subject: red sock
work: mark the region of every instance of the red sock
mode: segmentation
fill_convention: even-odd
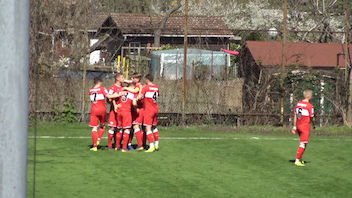
[[[133,136],[134,133],[130,133],[129,138],[129,142],[127,143],[132,144],[133,138],[134,134]]]
[[[112,146],[112,140],[114,136],[114,131],[109,130],[108,135],[108,147],[111,148]]]
[[[153,137],[153,133],[150,131],[149,131],[145,134],[147,134],[147,137],[149,144],[154,143]]]
[[[305,150],[305,149],[306,148],[299,146],[297,153],[296,159],[300,160],[301,159],[303,154]]]
[[[92,135],[93,147],[97,147],[97,131],[92,131]]]
[[[127,145],[129,141],[129,139],[130,133],[129,135],[130,131],[129,130],[125,130],[123,134],[123,145],[122,149],[126,150],[127,149]]]
[[[101,139],[105,131],[105,128],[100,128],[98,132],[98,140],[101,141]]]
[[[119,149],[121,147],[121,143],[122,133],[123,132],[119,131],[116,133],[115,139],[116,137],[115,142],[116,140],[115,145],[116,143],[115,148],[117,148]]]
[[[135,133],[137,141],[138,147],[141,147],[143,144],[143,133],[140,129],[136,129],[138,130],[135,130]]]
[[[159,141],[159,133],[157,128],[155,128],[153,132],[154,139],[155,141]]]

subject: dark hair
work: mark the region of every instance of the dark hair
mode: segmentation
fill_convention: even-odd
[[[103,81],[101,77],[95,77],[94,80],[94,84],[96,84],[100,82],[104,82]]]
[[[154,79],[152,75],[151,74],[147,74],[145,77],[146,79],[152,82],[153,82]]]
[[[139,79],[140,81],[142,77],[142,75],[138,73],[134,73],[132,77],[135,78]]]

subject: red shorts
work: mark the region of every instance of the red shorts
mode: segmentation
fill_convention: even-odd
[[[132,114],[133,120],[132,118],[133,122],[133,125],[141,125],[143,122],[143,108],[139,108],[141,109],[137,109],[139,110],[137,114],[137,112],[133,112]]]
[[[155,126],[157,125],[157,121],[158,113],[157,111],[146,111],[144,112],[143,113],[143,125],[146,126]]]
[[[98,127],[100,122],[100,126],[105,126],[106,118],[107,114],[106,116],[106,109],[105,111],[97,112],[93,112],[91,113],[89,126],[94,127]]]
[[[118,112],[117,117],[117,126],[118,128],[122,128],[126,129],[131,128],[132,122],[132,117],[131,112]]]
[[[109,114],[109,117],[108,126],[115,127],[117,126],[117,113],[115,111],[111,110]]]
[[[310,134],[310,128],[308,127],[297,127],[297,131],[299,135],[300,139],[300,142],[303,143],[308,143]]]

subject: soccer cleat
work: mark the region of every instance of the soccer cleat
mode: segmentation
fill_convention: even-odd
[[[134,149],[132,145],[128,145],[128,150],[134,150]]]
[[[117,151],[121,150],[121,148],[115,148],[115,151]]]
[[[155,145],[155,150],[158,151],[159,151],[159,146],[157,145]]]
[[[138,147],[134,150],[139,151],[143,151],[144,149],[144,147],[142,146]]]
[[[100,143],[100,142],[98,139],[97,144],[98,147]]]
[[[93,147],[89,150],[93,151],[97,151],[97,147]]]
[[[121,152],[128,152],[128,150],[126,149],[121,149]]]
[[[156,151],[155,150],[155,148],[154,147],[150,147],[149,149],[144,152],[147,152],[148,153]]]
[[[298,161],[294,163],[296,164],[295,165],[299,167],[304,167],[305,166],[304,163],[300,162],[302,161]]]

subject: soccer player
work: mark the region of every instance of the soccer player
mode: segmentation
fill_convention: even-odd
[[[132,124],[132,117],[131,113],[132,105],[136,105],[136,98],[134,94],[130,92],[126,92],[126,94],[120,97],[117,112],[117,116],[118,128],[123,129],[123,141],[122,152],[127,152],[127,145],[129,141],[130,131]],[[116,142],[117,142],[116,146],[116,150],[120,149],[120,143],[122,136],[122,130],[120,130],[116,135]],[[129,88],[133,89],[135,88],[135,84],[134,82],[129,85]]]
[[[305,166],[303,159],[302,161],[302,156],[307,146],[309,140],[310,130],[310,124],[312,120],[313,125],[314,129],[315,127],[313,119],[314,115],[314,110],[313,105],[309,102],[312,98],[312,91],[310,90],[304,90],[303,94],[305,99],[299,102],[298,102],[295,108],[294,113],[294,125],[291,131],[293,135],[294,134],[298,133],[299,137],[300,137],[300,141],[296,157],[295,164],[297,166]]]
[[[122,95],[125,95],[125,92],[121,89],[124,88],[120,85],[124,82],[124,78],[123,74],[119,73],[118,72],[115,76],[115,84],[110,87],[109,92],[110,95],[115,94],[117,94],[118,97],[114,98],[111,100],[110,101],[111,106],[110,109],[109,117],[108,126],[110,126],[110,129],[108,133],[108,150],[112,150],[112,140],[114,137],[115,133],[117,129],[117,107],[119,99]],[[116,145],[121,143],[115,142],[115,143]]]
[[[115,95],[108,95],[108,92],[106,88],[102,86],[102,79],[100,78],[95,78],[94,81],[94,86],[89,92],[91,103],[91,114],[89,126],[93,127],[92,128],[92,133],[93,147],[90,149],[93,151],[97,151],[98,141],[99,140],[100,141],[102,136],[103,136],[105,130],[106,114],[106,109],[105,98],[112,98],[117,96]],[[99,132],[97,135],[98,127],[99,128]]]
[[[135,134],[137,141],[137,145],[139,146],[135,149],[139,151],[140,151],[144,150],[143,145],[143,136],[144,136],[143,132],[140,128],[141,123],[142,125],[143,117],[143,104],[141,100],[137,100],[137,106],[132,107],[132,116],[133,132],[130,136],[129,140],[128,149],[131,150],[133,149],[132,145],[133,133]],[[131,81],[135,83],[135,88],[133,88],[128,87],[123,89],[126,90],[132,93],[134,93],[136,98],[137,98],[142,88],[142,84],[140,83],[141,79],[141,74],[134,74]]]
[[[159,94],[159,90],[158,86],[153,83],[153,77],[149,74],[148,73],[145,77],[146,84],[142,89],[141,94],[140,92],[139,98],[143,98],[143,102],[144,106],[143,111],[143,123],[146,128],[146,133],[149,144],[149,148],[146,152],[153,152],[158,150],[159,148],[159,133],[157,128],[156,127],[157,123],[158,109],[158,105],[157,101]],[[154,136],[155,142],[155,144],[153,140],[153,136]]]

